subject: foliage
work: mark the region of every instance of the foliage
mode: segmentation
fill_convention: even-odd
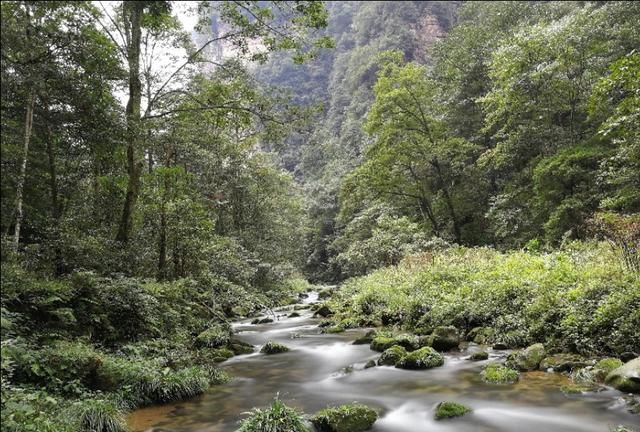
[[[314,414],[310,420],[319,432],[362,432],[369,429],[375,422],[378,417],[377,411],[365,405],[356,403],[352,403],[335,407],[326,408]]]
[[[295,409],[287,406],[277,396],[269,408],[265,409],[254,408],[250,413],[250,417],[242,421],[238,432],[308,432],[309,429],[305,426],[301,413]]]
[[[436,406],[435,419],[438,420],[462,416],[472,411],[471,409],[459,403],[450,401],[444,401],[446,402],[441,402]]]
[[[494,363],[495,364],[490,364],[484,367],[483,371],[481,373],[482,378],[485,382],[495,384],[513,384],[519,380],[519,374],[516,370]]]

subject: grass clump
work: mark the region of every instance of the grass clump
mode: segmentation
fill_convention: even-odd
[[[445,401],[439,403],[436,407],[434,418],[438,420],[456,417],[462,416],[473,411],[470,408],[462,404],[455,402],[449,401]]]
[[[242,420],[241,426],[236,432],[309,432],[309,430],[305,425],[303,420],[302,413],[293,408],[286,406],[277,396],[270,407],[265,409],[254,408],[247,419]]]
[[[310,420],[318,432],[362,432],[367,430],[374,424],[378,417],[377,411],[365,405],[355,403],[353,404],[348,404],[337,407],[326,408],[313,415]]]
[[[290,350],[286,345],[276,342],[272,341],[268,341],[261,349],[260,353],[269,354],[267,355],[282,353],[286,352]]]
[[[79,432],[125,432],[129,431],[126,422],[123,410],[112,401],[101,399],[95,399],[91,400],[87,400],[77,403],[81,413],[79,416],[80,425],[79,426]]]
[[[495,384],[513,384],[519,380],[519,372],[513,369],[494,363],[487,365],[481,373],[482,378],[484,382]]]
[[[196,345],[200,347],[217,348],[227,345],[231,338],[231,327],[225,323],[223,324],[217,324],[210,327],[199,334],[196,338]]]
[[[444,357],[439,353],[430,347],[424,347],[409,353],[400,359],[395,365],[397,368],[408,369],[427,369],[442,366],[444,363]]]

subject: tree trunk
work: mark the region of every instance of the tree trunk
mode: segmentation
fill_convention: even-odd
[[[33,89],[29,91],[26,103],[26,111],[24,135],[23,157],[16,192],[16,217],[13,246],[17,252],[20,239],[20,232],[23,219],[23,199],[24,187],[26,179],[26,173],[28,158],[28,153],[33,123],[33,114],[35,102],[35,93]]]
[[[452,201],[449,191],[448,187],[446,185],[439,161],[438,162],[437,158],[432,161],[432,164],[435,168],[437,172],[438,176],[438,182],[441,190],[442,190],[453,224],[454,235],[457,243],[461,243],[461,232],[459,220]]]
[[[130,37],[128,42],[127,49],[129,72],[129,97],[126,109],[127,135],[127,164],[128,180],[126,196],[116,240],[126,243],[130,239],[134,212],[140,186],[140,178],[143,164],[138,153],[141,121],[140,114],[142,88],[140,78],[140,63],[141,25],[144,2],[127,1],[123,4],[127,33]]]
[[[46,141],[49,170],[49,180],[51,199],[51,209],[53,228],[53,232],[52,239],[54,243],[54,259],[55,271],[57,275],[64,274],[66,270],[64,265],[64,261],[62,255],[62,251],[59,244],[60,234],[60,224],[61,210],[58,198],[58,190],[55,155],[55,145],[53,135],[51,128],[50,120],[48,118]]]

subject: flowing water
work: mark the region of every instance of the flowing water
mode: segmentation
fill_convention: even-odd
[[[134,431],[231,432],[238,428],[238,420],[253,407],[269,406],[277,392],[285,403],[310,414],[329,405],[358,401],[378,409],[382,414],[371,430],[375,432],[465,432],[469,431],[542,432],[608,432],[619,424],[640,427],[640,417],[627,413],[619,392],[612,390],[566,397],[560,390],[560,386],[569,382],[564,375],[540,372],[524,373],[517,384],[502,386],[482,383],[479,373],[483,365],[506,355],[505,351],[492,351],[488,361],[472,362],[465,359],[476,347],[457,353],[447,353],[444,367],[421,371],[410,371],[386,367],[363,368],[366,362],[379,356],[366,345],[352,345],[352,341],[365,332],[360,329],[338,334],[319,334],[318,322],[308,310],[302,310],[300,318],[284,318],[271,324],[251,325],[247,320],[234,324],[237,337],[258,347],[270,340],[285,343],[291,348],[290,352],[268,356],[259,353],[237,356],[220,365],[235,378],[230,384],[214,387],[207,393],[190,401],[137,410],[130,415],[129,423]],[[433,421],[433,409],[442,400],[455,400],[473,408],[473,413],[453,420]],[[317,299],[314,294],[307,302]]]

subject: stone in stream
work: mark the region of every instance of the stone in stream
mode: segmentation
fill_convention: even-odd
[[[436,407],[434,417],[437,420],[459,417],[471,412],[473,411],[468,407],[462,404],[455,402],[449,401],[445,401],[439,403]]]
[[[367,430],[374,424],[378,417],[377,411],[365,405],[355,403],[340,406],[326,408],[314,414],[310,419],[317,432],[363,432]]]
[[[481,377],[485,382],[493,384],[513,384],[519,380],[519,372],[515,370],[496,363],[488,364],[481,373]]]
[[[379,359],[378,358],[377,364],[380,366],[384,365],[389,366],[393,366],[401,360],[408,353],[403,346],[394,345],[383,352]]]
[[[364,367],[364,369],[366,369],[371,368],[376,366],[376,361],[374,360],[370,360],[368,361],[367,361]]]
[[[299,313],[294,311],[294,312],[291,313],[287,316],[290,318],[300,317],[300,314]]]
[[[355,340],[354,339],[353,345],[359,345],[370,344],[375,336],[377,331],[373,330],[369,330],[365,335],[360,337]]]
[[[333,315],[333,311],[326,305],[323,305],[319,307],[316,312],[315,315],[320,316],[325,318],[329,316]]]
[[[407,334],[401,334],[394,337],[394,345],[400,346],[404,348],[408,351],[413,351],[418,349],[429,344],[424,342],[426,341],[420,339],[418,336]]]
[[[435,350],[440,351],[447,351],[452,349],[457,348],[460,342],[460,338],[459,333],[456,327],[450,326],[441,326],[435,328],[433,332],[429,338],[430,344]]]
[[[371,342],[370,347],[371,350],[382,352],[394,345],[395,345],[395,341],[392,337],[380,335],[376,335]]]
[[[490,357],[489,356],[488,352],[484,351],[479,351],[474,353],[468,358],[473,361],[479,361],[486,360]]]
[[[286,345],[282,344],[272,341],[268,341],[262,348],[260,352],[268,355],[281,353],[286,352],[290,350]]]
[[[639,356],[638,354],[631,352],[622,352],[619,357],[621,361],[625,363]]]
[[[404,356],[395,366],[396,368],[407,369],[428,369],[444,365],[444,357],[431,347],[423,347]]]
[[[509,354],[507,358],[506,365],[511,368],[521,371],[530,371],[537,370],[541,362],[546,357],[546,351],[543,344],[538,343],[528,347],[525,349]]]
[[[254,346],[238,339],[232,339],[230,342],[229,347],[234,354],[236,355],[254,353]]]
[[[638,357],[613,370],[606,376],[605,383],[623,392],[640,394],[640,357]]]
[[[555,372],[570,372],[574,369],[584,367],[589,365],[588,361],[582,356],[575,354],[564,353],[550,356],[547,357],[542,360],[539,366],[540,370],[546,371],[551,370]]]

